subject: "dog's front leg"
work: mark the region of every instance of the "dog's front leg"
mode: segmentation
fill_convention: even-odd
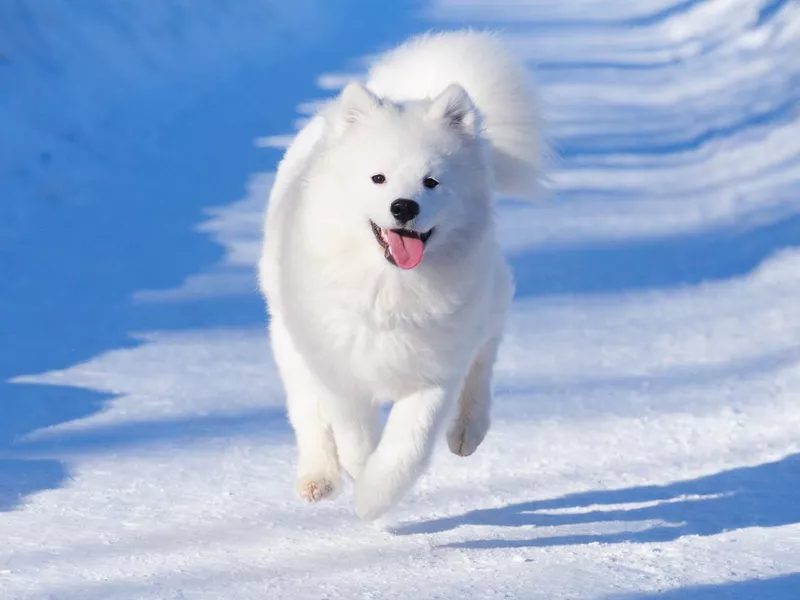
[[[313,374],[302,355],[298,352],[288,331],[278,315],[273,315],[271,323],[271,338],[275,358],[286,392],[287,410],[290,422],[294,430],[298,451],[297,471],[295,489],[298,496],[306,501],[315,502],[333,495],[340,483],[340,468],[335,440],[332,428],[331,409],[337,404],[337,399]]]
[[[375,519],[391,508],[412,485],[426,465],[432,452],[434,440],[447,407],[458,392],[458,386],[438,386],[422,390],[396,402],[392,409],[379,444],[369,459],[355,486],[355,512],[363,519]]]

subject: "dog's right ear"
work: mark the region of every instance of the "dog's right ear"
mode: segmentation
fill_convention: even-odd
[[[479,117],[477,109],[469,95],[463,87],[457,84],[451,84],[436,97],[432,101],[428,111],[428,117],[435,119],[444,120],[449,126],[475,136],[479,129]]]
[[[345,87],[340,96],[338,103],[338,109],[334,125],[334,129],[337,134],[341,133],[351,125],[362,119],[367,115],[379,108],[382,104],[380,98],[361,84],[356,82],[351,82]]]

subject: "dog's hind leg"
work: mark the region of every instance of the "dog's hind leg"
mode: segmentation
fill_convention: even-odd
[[[298,459],[295,489],[298,496],[309,502],[315,502],[332,495],[339,486],[341,479],[336,447],[328,407],[335,402],[329,391],[322,385],[308,368],[302,356],[297,352],[287,331],[278,318],[273,317],[270,328],[274,353],[287,396],[287,408],[289,419],[294,430],[298,449]]]
[[[493,338],[482,347],[471,366],[461,391],[458,403],[456,418],[447,433],[448,446],[454,454],[465,457],[471,455],[482,442],[490,427],[491,391],[492,373],[499,343],[499,338]]]
[[[378,407],[368,399],[365,399],[347,403],[344,411],[334,416],[333,421],[333,429],[340,463],[348,475],[355,481],[361,473],[366,463],[376,446],[380,436],[381,426]]]

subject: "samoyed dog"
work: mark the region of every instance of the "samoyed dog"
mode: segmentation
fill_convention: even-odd
[[[272,348],[287,397],[288,413],[299,451],[295,491],[311,503],[335,494],[344,472],[354,481],[354,511],[364,520],[381,516],[411,487],[431,456],[435,438],[449,420],[446,439],[453,454],[470,456],[489,430],[492,371],[514,285],[494,234],[492,198],[497,193],[528,197],[537,190],[540,143],[533,96],[524,70],[491,34],[468,31],[421,36],[382,56],[371,70],[365,85],[352,82],[299,133],[280,164],[267,210],[260,280],[269,307]],[[394,403],[382,428],[379,406]]]

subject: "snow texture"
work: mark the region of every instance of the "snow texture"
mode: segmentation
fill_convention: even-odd
[[[218,598],[530,598],[534,599],[793,600],[800,597],[800,63],[800,4],[783,0],[573,0],[566,2],[447,0],[399,3],[245,0],[233,3],[181,0],[147,3],[24,0],[0,3],[0,540],[0,598],[76,600]],[[391,515],[372,525],[355,519],[348,489],[334,502],[303,506],[292,495],[294,450],[254,280],[261,215],[279,150],[322,100],[362,73],[369,57],[422,30],[465,26],[495,28],[535,70],[554,153],[548,197],[538,203],[500,202],[500,235],[518,280],[518,292],[498,367],[494,427],[475,456],[462,460],[440,446],[430,471]]]

